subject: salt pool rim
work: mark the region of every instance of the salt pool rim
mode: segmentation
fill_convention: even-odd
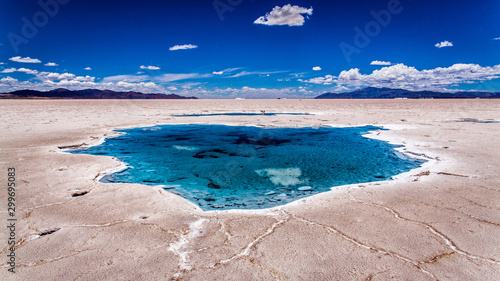
[[[344,124],[322,124],[318,126],[299,126],[293,127],[287,126],[258,124],[254,125],[248,124],[220,123],[194,122],[192,123],[164,123],[152,125],[133,125],[109,129],[105,130],[114,134],[110,135],[105,135],[99,138],[95,141],[88,144],[84,143],[80,145],[73,145],[63,148],[58,148],[57,152],[72,154],[75,150],[86,149],[103,144],[105,142],[109,139],[116,138],[127,134],[126,130],[143,129],[165,126],[176,126],[199,125],[207,125],[241,127],[250,127],[268,129],[275,129],[279,128],[288,129],[293,129],[310,128],[314,129],[323,128],[357,128],[371,126],[377,128],[375,131],[368,130],[365,134],[361,134],[362,137],[371,138],[367,137],[373,133],[371,132],[384,131],[390,131],[390,128],[384,128],[387,126],[394,126],[392,125],[370,124],[342,125]],[[373,139],[379,140],[395,146],[394,149],[405,145],[403,144],[390,142],[382,139],[372,138]],[[413,158],[420,159],[414,155],[408,155],[408,158]],[[103,154],[98,156],[104,156]],[[112,155],[107,157],[113,157]],[[427,158],[423,158],[425,161]]]
[[[283,208],[294,205],[307,204],[307,201],[332,192],[344,192],[347,190],[361,188],[360,185],[368,185],[372,183],[385,184],[400,182],[411,182],[412,175],[421,171],[430,170],[430,167],[440,161],[439,157],[430,157],[425,153],[414,152],[407,150],[412,141],[401,143],[395,139],[388,136],[381,137],[379,133],[411,128],[415,126],[388,124],[358,124],[354,125],[336,124],[322,124],[317,128],[355,128],[359,127],[372,126],[379,129],[369,131],[365,134],[361,134],[362,137],[369,138],[385,142],[394,146],[393,149],[412,159],[425,160],[421,165],[407,172],[392,176],[391,179],[380,181],[351,184],[331,187],[329,191],[322,192],[281,205],[273,207],[260,209],[238,209],[216,210],[204,210],[196,204],[183,197],[165,190],[158,185],[147,185],[139,183],[104,183],[106,184],[136,184],[159,190],[173,195],[187,202],[197,210],[206,215],[224,213],[247,214],[263,215],[276,214]],[[93,143],[75,148],[59,149],[58,152],[66,154],[73,154],[72,152],[76,150],[88,148],[102,144],[108,139],[115,138],[125,134],[124,130],[137,129],[152,128],[160,126],[177,125],[214,125],[235,126],[265,128],[313,128],[305,126],[296,127],[273,125],[269,125],[255,124],[257,125],[226,123],[215,123],[198,122],[194,123],[169,123],[149,125],[133,125],[106,130],[115,134],[108,136],[103,136]],[[92,180],[101,183],[101,179],[106,176],[115,173],[128,169],[129,167],[126,163],[113,156],[101,155],[93,155],[89,154],[89,156],[102,157],[110,157],[120,163],[117,166],[107,169]]]

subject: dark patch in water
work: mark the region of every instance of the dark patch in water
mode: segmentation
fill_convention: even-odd
[[[194,114],[174,115],[171,116],[175,117],[199,117],[218,116],[266,116],[287,115],[294,115],[298,116],[305,115],[312,115],[308,113],[264,113],[260,112],[262,113],[222,113],[202,114]]]
[[[348,128],[274,128],[245,127],[214,125],[166,125],[149,128],[141,128],[122,130],[125,134],[116,138],[108,139],[100,145],[86,149],[78,149],[73,153],[114,156],[127,164],[130,168],[101,178],[102,182],[140,183],[155,186],[165,186],[164,189],[190,200],[205,210],[220,209],[252,209],[267,208],[285,204],[317,193],[329,191],[333,186],[387,180],[393,176],[413,169],[421,165],[423,161],[397,155],[394,150],[395,146],[377,140],[361,137],[369,131],[379,130],[382,128],[371,126]]]

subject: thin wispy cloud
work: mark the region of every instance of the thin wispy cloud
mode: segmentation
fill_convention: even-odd
[[[228,77],[229,78],[234,78],[251,75],[261,75],[268,76],[272,74],[276,74],[285,73],[288,71],[274,71],[270,72],[260,71],[242,71],[238,73]]]
[[[141,64],[140,69],[155,70],[160,70],[160,67],[152,66],[146,66],[142,65]]]
[[[221,71],[215,71],[211,74],[216,75],[221,75],[225,72]]]
[[[493,38],[493,40],[500,40],[500,37],[496,37],[498,38]]]
[[[169,48],[170,51],[183,50],[194,49],[199,47],[196,45],[191,44],[187,44],[185,45],[176,45],[172,47]]]
[[[130,75],[126,74],[124,75],[118,75],[106,77],[101,80],[104,82],[142,82],[149,81],[153,78],[151,76],[147,75]]]
[[[393,64],[390,62],[384,61],[380,61],[376,60],[374,61],[373,61],[369,64],[372,65],[385,66],[389,66]]]
[[[89,71],[93,69],[90,67],[85,67],[84,70],[88,70]]]
[[[453,45],[453,43],[448,41],[445,41],[435,44],[435,47],[439,48],[448,47],[452,47]]]
[[[24,63],[41,63],[41,61],[40,60],[28,57],[22,58],[24,57],[18,56],[14,57],[8,59],[15,62]]]
[[[162,82],[162,83],[175,81],[191,79],[208,78],[213,76],[210,74],[189,73],[182,73],[180,74],[164,74],[160,76],[156,77],[154,77],[155,81]]]
[[[51,62],[49,62],[43,65],[47,66],[58,66],[58,64]]]
[[[273,8],[273,10],[260,17],[254,21],[254,24],[260,24],[270,26],[279,25],[298,26],[302,26],[305,21],[304,13],[307,16],[311,16],[313,13],[313,8],[305,8],[295,5],[288,4],[281,7],[277,6]]]
[[[145,82],[166,83],[176,81],[191,79],[207,78],[212,77],[212,74],[187,73],[186,73],[168,73],[157,76],[145,75],[121,75],[111,76],[103,78],[103,82],[118,82],[122,81],[129,82]]]

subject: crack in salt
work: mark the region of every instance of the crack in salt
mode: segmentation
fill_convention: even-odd
[[[251,250],[263,239],[268,236],[272,234],[277,227],[283,224],[289,220],[290,216],[291,215],[287,215],[285,218],[281,219],[276,222],[263,234],[258,237],[250,243],[239,253],[227,259],[219,261],[214,263],[209,266],[210,268],[214,268],[217,266],[228,263],[234,260],[243,256],[247,256],[249,255]]]
[[[304,218],[296,216],[297,215],[292,215],[292,217],[298,220],[311,225],[316,225],[321,227],[332,233],[338,235],[344,239],[358,246],[367,250],[378,252],[378,253],[391,256],[403,261],[411,264],[415,266],[418,270],[427,275],[431,277],[435,280],[438,278],[431,273],[420,266],[420,262],[414,261],[406,257],[400,255],[394,252],[380,248],[366,245],[356,239],[349,236],[337,229],[331,226],[324,225],[320,223],[313,221],[308,220]]]
[[[351,194],[349,193],[351,200],[355,201],[359,203],[385,209],[387,211],[393,215],[396,219],[404,221],[413,223],[427,228],[430,232],[434,234],[443,240],[448,247],[456,253],[463,255],[469,258],[479,260],[490,263],[499,265],[500,263],[499,261],[493,259],[476,256],[459,249],[453,241],[445,235],[430,225],[419,221],[412,220],[407,218],[403,218],[398,212],[386,206],[370,202],[365,202],[356,198]],[[426,262],[420,262],[421,264]]]
[[[180,236],[178,241],[170,244],[168,250],[172,252],[179,257],[179,270],[175,275],[174,273],[174,278],[180,278],[183,272],[192,270],[192,267],[189,263],[189,255],[192,251],[189,246],[193,241],[202,234],[203,224],[210,220],[203,218],[198,220],[190,223],[188,231]]]

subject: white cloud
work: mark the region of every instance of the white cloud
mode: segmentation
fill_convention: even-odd
[[[6,69],[5,69],[1,71],[0,72],[1,73],[11,73],[16,71],[16,68],[10,68]]]
[[[313,14],[313,8],[303,8],[295,5],[288,4],[282,7],[278,6],[274,7],[272,11],[254,21],[254,24],[261,24],[270,26],[277,25],[300,26],[304,25],[305,19],[302,14],[311,15]]]
[[[323,69],[319,66],[316,66],[312,68],[314,71],[320,71]]]
[[[384,61],[380,61],[376,60],[374,61],[373,61],[369,64],[371,65],[375,65],[388,66],[393,64],[390,62]]]
[[[186,89],[178,93],[186,96],[189,95],[193,95],[200,98],[205,98],[209,99],[214,98],[224,98],[231,99],[238,98],[254,99],[287,98],[291,99],[300,98],[312,98],[318,95],[317,93],[303,89],[299,89],[295,87],[275,89],[269,88],[256,88],[245,86],[239,89],[233,88],[217,88],[208,90],[203,88]]]
[[[325,77],[318,77],[310,79],[306,81],[300,79],[297,81],[310,83],[317,84],[330,85],[334,83],[337,80],[334,80],[338,77],[330,75],[326,75]]]
[[[0,62],[0,65],[4,65],[5,63],[4,62]]]
[[[201,86],[199,82],[190,82],[188,81],[178,85],[162,85],[163,81],[174,81],[185,79],[204,77],[213,77],[212,74],[199,74],[195,73],[187,74],[171,74],[161,77],[153,77],[146,75],[139,76],[135,75],[124,75],[112,77],[108,77],[97,83],[94,77],[86,76],[76,76],[70,73],[63,73],[41,72],[36,75],[36,78],[28,81],[19,81],[11,77],[7,77],[0,79],[0,92],[9,92],[17,90],[28,89],[46,91],[61,88],[73,90],[89,89],[90,88],[95,89],[119,91],[136,91],[144,93],[159,93],[170,94],[173,90],[177,94],[185,96],[196,96],[202,98],[231,98],[242,97],[250,99],[253,98],[310,98],[314,97],[318,94],[303,87],[295,87],[276,89],[244,87],[239,89],[227,88],[218,88],[208,89]],[[139,80],[155,79],[158,81],[141,81]]]
[[[36,73],[30,73],[36,75],[36,79],[40,80],[46,83],[55,82],[53,81],[58,81],[61,83],[87,82],[93,82],[95,79],[95,77],[87,76],[76,76],[75,74],[67,73],[42,72]]]
[[[211,74],[216,75],[221,75],[225,72],[223,71],[217,71],[219,72],[215,71]]]
[[[457,64],[444,68],[440,67],[427,70],[418,70],[414,67],[407,66],[403,64],[397,64],[373,71],[371,74],[361,74],[358,68],[342,71],[338,77],[330,75],[310,79],[305,81],[300,80],[298,81],[309,83],[327,85],[335,84],[339,86],[354,88],[359,87],[379,87],[400,88],[412,90],[443,90],[444,87],[466,83],[476,83],[482,81],[491,80],[500,78],[500,65],[489,67],[485,67],[475,64]]]
[[[118,82],[122,81],[129,82],[140,82],[147,81],[151,79],[151,76],[147,75],[118,75],[114,76],[111,76],[103,78],[102,82]]]
[[[84,70],[88,70],[89,71],[93,69],[91,67],[87,67],[85,68],[84,69]]]
[[[39,73],[38,72],[37,70],[33,70],[24,68],[20,68],[16,70],[18,71],[16,72],[23,72],[27,74],[35,75]]]
[[[154,81],[164,82],[162,83],[169,82],[183,80],[190,79],[205,78],[212,77],[212,75],[210,74],[189,73],[188,73],[183,73],[179,74],[164,74],[160,76],[152,78],[156,80]]]
[[[11,92],[11,91],[28,89],[45,91],[60,88],[64,88],[74,90],[89,89],[89,88],[102,90],[125,91],[136,91],[144,93],[171,93],[162,86],[151,82],[130,83],[122,81],[114,83],[114,82],[99,83],[92,81],[86,77],[80,77],[80,76],[73,79],[67,79],[59,81],[46,80],[41,82],[19,81],[11,77],[8,77],[0,79],[0,92]]]
[[[10,60],[15,62],[26,63],[41,63],[41,61],[37,59],[33,59],[29,57],[23,58],[21,56],[17,56],[9,59]]]
[[[51,62],[49,62],[43,65],[47,66],[58,66],[58,64]]]
[[[213,77],[211,74],[188,73],[172,74],[167,73],[162,75],[157,76],[143,75],[119,75],[107,77],[103,78],[102,82],[117,82],[122,81],[135,83],[140,82],[146,82],[165,83],[182,80]]]
[[[452,47],[453,45],[453,43],[448,41],[445,41],[438,43],[434,46],[438,48],[448,47]]]
[[[190,44],[186,44],[188,45],[176,45],[172,47],[169,48],[170,51],[180,50],[193,49],[198,48],[198,46],[196,45]]]
[[[161,67],[151,66],[147,66],[141,65],[140,68],[141,69],[155,70],[159,70],[160,68]]]
[[[18,80],[9,76],[1,79],[0,78],[0,83],[2,83],[9,84],[9,85],[13,83],[19,82]]]
[[[240,72],[235,74],[231,76],[228,77],[230,78],[234,78],[251,75],[257,75],[266,76],[270,76],[270,74],[275,74],[284,73],[288,71],[275,71],[271,72],[253,71],[242,71]]]
[[[45,72],[41,72],[36,76],[41,80],[48,80],[53,81],[66,80],[70,80],[76,77],[76,75],[68,73],[61,73]]]
[[[493,38],[493,40],[500,40],[500,37],[496,37],[498,38]]]

